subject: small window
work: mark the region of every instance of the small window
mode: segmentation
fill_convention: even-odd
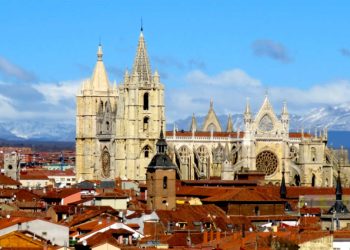
[[[312,162],[316,162],[316,158],[317,160],[316,155],[316,148],[312,147],[311,150],[311,158]]]
[[[167,184],[168,179],[167,176],[164,176],[163,179],[163,189],[167,189],[167,188],[168,182]]]
[[[315,174],[312,174],[311,186],[314,187],[316,184],[316,178]]]
[[[143,129],[144,131],[148,130],[149,126],[149,117],[144,117],[143,122]]]
[[[109,123],[110,122],[106,121],[106,130],[109,131],[110,125],[109,127]]]
[[[143,110],[149,110],[149,94],[147,93],[145,93],[143,97]]]
[[[150,152],[149,146],[145,146],[144,151],[144,156],[145,158],[149,158],[149,150]]]

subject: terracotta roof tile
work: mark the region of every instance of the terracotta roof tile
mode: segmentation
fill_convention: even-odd
[[[21,183],[15,180],[13,180],[13,179],[2,174],[0,174],[0,185],[5,186],[20,186],[21,184]]]

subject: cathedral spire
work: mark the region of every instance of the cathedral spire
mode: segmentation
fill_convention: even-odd
[[[233,125],[232,118],[231,114],[229,114],[227,124],[227,132],[233,132]]]
[[[244,121],[246,124],[250,123],[252,118],[251,113],[250,103],[249,98],[247,98],[246,103],[246,105],[244,115]]]
[[[195,115],[193,112],[192,119],[190,129],[190,131],[196,132],[197,130],[197,122],[195,116]]]
[[[147,52],[145,41],[143,34],[143,28],[141,25],[141,30],[139,38],[137,50],[135,59],[133,67],[133,75],[138,76],[138,80],[139,80],[141,84],[150,84],[151,82],[151,69]]]
[[[93,88],[93,90],[99,90],[108,91],[109,87],[109,82],[107,74],[103,61],[103,55],[102,46],[103,45],[99,44],[97,52],[97,62],[95,66],[91,80]]]
[[[285,182],[285,171],[284,166],[283,164],[282,173],[282,179],[280,189],[280,198],[285,199],[286,199],[287,190]]]
[[[342,189],[340,175],[340,171],[338,171],[338,175],[336,185],[336,200],[342,200]]]
[[[221,132],[222,130],[220,123],[216,114],[213,107],[213,101],[214,100],[210,99],[210,105],[208,113],[204,121],[202,129],[203,131],[212,132]]]
[[[165,154],[167,150],[167,145],[166,141],[164,137],[163,128],[163,122],[161,125],[161,129],[159,138],[156,144],[157,150],[157,154]]]
[[[288,115],[288,113],[287,104],[285,100],[283,103],[282,109],[282,113],[280,114],[284,115]]]
[[[250,101],[248,97],[246,100],[245,114],[251,114],[250,103]]]

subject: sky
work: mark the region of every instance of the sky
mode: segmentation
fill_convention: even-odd
[[[242,113],[248,97],[253,111],[257,112],[267,92],[276,113],[280,112],[283,101],[287,101],[289,113],[302,114],[308,112],[313,108],[328,105],[350,104],[350,1],[268,1],[199,0],[185,1],[126,1],[84,0],[66,1],[62,0],[33,1],[0,0],[0,121],[21,120],[35,120],[75,122],[75,96],[83,80],[90,77],[96,61],[97,45],[102,42],[105,64],[111,82],[121,83],[124,70],[132,68],[142,21],[152,70],[159,70],[161,81],[165,86],[166,115],[168,123],[194,114],[203,115],[207,113],[212,98],[216,114]]]

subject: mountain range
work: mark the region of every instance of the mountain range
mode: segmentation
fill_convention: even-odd
[[[350,104],[343,104],[345,105],[331,106],[326,106],[316,109],[314,109],[303,115],[290,114],[290,131],[300,131],[302,127],[307,132],[315,133],[315,129],[319,130],[327,127],[329,132],[329,138],[335,137],[335,141],[331,143],[335,146],[339,146],[339,141],[342,141],[342,145],[350,144],[350,117]],[[29,141],[66,141],[71,142],[75,140],[75,122],[62,122],[22,120],[17,121],[0,121],[0,138],[10,141],[12,140]],[[184,119],[180,119],[175,121],[176,128],[179,130],[189,130],[192,118],[190,116]],[[233,114],[232,118],[234,125],[234,129],[237,130],[238,128],[243,129],[243,114]],[[228,115],[218,115],[218,118],[224,130],[226,129]],[[197,116],[196,118],[199,128],[203,123],[205,116]],[[172,124],[167,124],[167,130],[172,130],[174,125]]]

